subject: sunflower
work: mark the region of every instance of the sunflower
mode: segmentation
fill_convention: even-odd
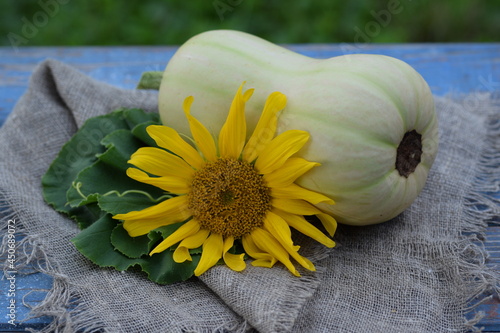
[[[275,136],[277,126],[278,114],[286,105],[286,96],[276,91],[268,97],[260,118],[250,138],[246,142],[245,104],[253,93],[253,88],[242,93],[244,82],[238,90],[231,105],[227,119],[220,131],[217,143],[205,126],[190,114],[193,96],[186,98],[183,107],[192,135],[193,144],[189,144],[173,128],[160,125],[147,126],[147,132],[160,148],[152,147],[142,147],[132,155],[129,161],[134,167],[127,169],[127,175],[137,181],[152,185],[177,195],[144,210],[115,215],[115,219],[124,221],[123,225],[131,237],[144,235],[157,228],[185,221],[177,230],[163,240],[151,251],[150,255],[164,251],[176,245],[173,257],[175,262],[181,263],[192,259],[189,250],[202,247],[202,254],[194,273],[197,277],[219,262],[221,258],[228,267],[236,271],[243,271],[246,266],[244,259],[245,253],[253,259],[252,266],[272,267],[279,261],[295,275],[300,276],[291,259],[310,271],[315,271],[313,263],[298,253],[299,246],[293,244],[291,227],[330,248],[335,246],[334,241],[306,220],[304,216],[317,216],[331,237],[336,229],[336,222],[334,218],[318,209],[315,205],[322,202],[334,205],[334,201],[322,194],[303,188],[293,182],[318,164],[293,155],[300,150],[309,139],[307,131],[289,130]],[[240,254],[230,253],[235,241],[241,242],[244,252]]]

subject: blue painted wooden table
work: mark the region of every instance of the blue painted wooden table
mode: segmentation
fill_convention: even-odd
[[[500,103],[500,44],[456,44],[358,45],[293,45],[287,46],[295,51],[312,57],[327,58],[349,53],[367,53],[384,54],[398,58],[408,63],[416,69],[429,84],[434,94],[441,96],[448,94],[493,92]],[[0,48],[0,127],[13,108],[16,102],[26,90],[29,79],[36,65],[46,58],[54,58],[73,66],[95,79],[120,87],[133,89],[136,85],[143,71],[162,71],[177,47],[49,47],[21,48],[16,51],[8,47]],[[25,302],[31,304],[41,301],[44,296],[43,292],[31,292],[37,289],[48,289],[52,285],[49,277],[39,274],[34,274],[18,280],[15,286],[19,297],[26,295]],[[25,327],[38,328],[47,323],[47,318],[31,320],[15,327],[8,323],[9,280],[5,279],[0,280],[1,285],[0,312],[0,331],[22,331]],[[500,300],[494,299],[479,307],[486,315],[478,326],[484,326],[484,332],[500,332]],[[498,221],[487,228],[485,246],[491,256],[487,265],[500,267],[500,228]],[[22,320],[28,312],[27,308],[19,306],[16,321]]]

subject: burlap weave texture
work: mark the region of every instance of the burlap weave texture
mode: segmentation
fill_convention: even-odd
[[[241,274],[222,267],[215,267],[198,279],[166,286],[157,285],[138,272],[121,272],[97,267],[84,258],[69,241],[79,231],[73,221],[57,213],[43,201],[40,180],[61,147],[86,119],[123,107],[138,107],[153,112],[157,111],[155,92],[122,90],[93,80],[69,66],[53,60],[42,62],[33,74],[28,92],[21,98],[0,132],[0,199],[8,215],[18,221],[33,252],[26,260],[40,259],[38,268],[54,276],[54,288],[35,313],[54,315],[55,321],[46,331],[172,332],[465,332],[475,324],[464,317],[475,296],[498,289],[498,275],[484,265],[485,254],[479,242],[487,221],[500,214],[496,200],[481,193],[499,187],[500,133],[500,107],[487,95],[477,95],[473,104],[436,97],[440,129],[440,150],[426,186],[414,204],[400,216],[390,222],[370,227],[340,227],[335,237],[339,245],[329,252],[307,240],[302,248],[316,264],[319,271],[297,278],[281,267],[267,269],[250,266]]]

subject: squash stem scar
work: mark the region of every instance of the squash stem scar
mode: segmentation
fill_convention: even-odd
[[[422,137],[419,133],[414,130],[406,132],[397,149],[396,165],[395,166],[401,176],[408,178],[410,174],[412,174],[421,161],[422,149]]]

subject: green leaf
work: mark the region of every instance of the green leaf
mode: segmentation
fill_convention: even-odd
[[[167,251],[151,256],[146,255],[136,258],[132,258],[117,249],[111,242],[114,231],[117,227],[117,222],[108,214],[106,214],[90,226],[79,233],[72,241],[78,250],[86,257],[98,266],[105,267],[113,267],[118,270],[122,271],[136,266],[140,266],[143,272],[147,274],[149,279],[160,284],[168,284],[183,281],[193,276],[193,273],[199,261],[201,255],[197,254],[192,255],[192,261],[187,261],[183,263],[176,263],[173,259],[173,251]],[[133,244],[138,248],[127,248],[124,252],[137,255],[139,252],[144,250],[143,245],[144,238],[142,236],[141,239],[137,244]],[[161,232],[157,231],[153,231],[146,237],[150,239],[155,238],[155,243],[160,239],[156,239]],[[127,232],[122,230],[113,235],[117,238],[120,232]],[[154,232],[157,236],[151,236]],[[150,249],[151,244],[147,243]]]
[[[157,125],[159,124],[153,121],[149,121],[151,122],[147,122],[139,124],[132,129],[132,134],[146,144],[146,146],[157,147],[158,147],[156,143],[149,135],[146,130],[147,127],[151,125]]]
[[[163,238],[161,233],[156,231],[157,230],[152,230],[154,231],[149,232],[148,236],[149,240],[148,246],[150,250],[151,250],[161,242],[164,238]]]
[[[120,112],[113,112],[113,113],[88,119],[84,124],[66,144],[62,148],[58,155],[52,163],[48,170],[42,178],[43,191],[43,195],[46,201],[58,211],[72,215],[78,215],[78,211],[72,210],[72,207],[66,205],[66,192],[71,186],[73,181],[81,170],[95,162],[97,154],[104,152],[105,148],[100,143],[105,136],[117,129],[126,128],[127,124]]]
[[[111,238],[111,242],[116,249],[130,258],[138,258],[147,254],[163,240],[169,236],[181,226],[185,222],[181,222],[172,225],[161,227],[150,232],[146,235],[135,237],[131,237],[124,228],[122,223],[116,226],[112,232]],[[201,254],[201,247],[192,251],[193,254]],[[175,246],[172,250],[175,250]]]
[[[129,165],[127,162],[133,153],[143,146],[143,143],[138,139],[127,129],[122,129],[113,132],[103,138],[101,142],[107,149],[104,153],[97,155],[98,159],[109,165],[125,172]]]
[[[98,203],[88,204],[89,205],[73,208],[71,211],[72,215],[69,216],[76,221],[80,229],[85,229],[105,214],[97,204]]]
[[[155,205],[160,202],[152,201],[149,197],[144,195],[145,194],[131,192],[120,196],[115,193],[104,196],[99,196],[98,201],[99,207],[103,210],[113,215],[127,213],[133,211],[139,211],[153,205]]]
[[[125,270],[136,265],[144,264],[146,260],[134,258],[135,259],[129,258],[122,253],[116,250],[110,241],[112,232],[117,225],[117,221],[112,219],[110,215],[108,214],[103,216],[90,226],[79,233],[72,241],[78,250],[89,259],[96,264],[102,267],[113,267],[120,271]]]
[[[119,251],[123,254],[130,258],[138,258],[149,253],[149,239],[148,235],[145,235],[137,237],[133,237],[129,236],[128,232],[123,228],[123,222],[114,228],[111,234],[110,240],[115,249]]]
[[[116,168],[112,167],[100,160],[94,163],[94,164],[80,172],[74,183],[79,186],[69,188],[67,195],[67,201],[72,207],[76,207],[98,201],[99,197],[111,192],[117,192],[121,193],[132,190],[135,191],[141,191],[149,194],[154,198],[159,198],[164,194],[162,190],[154,186],[135,181],[127,176],[125,172]]]
[[[99,196],[115,189],[113,185],[113,182],[121,183],[126,182],[128,177],[122,172],[118,172],[113,168],[111,168],[103,162],[98,159],[96,162],[82,170],[78,175],[71,187],[68,190],[66,194],[68,204],[72,207],[78,207],[92,203],[96,203]],[[122,191],[127,190],[120,187]]]
[[[137,109],[129,109],[124,111],[124,117],[126,120],[130,129],[132,129],[138,125],[144,123],[149,122],[153,122],[156,124],[160,124],[160,118],[158,113],[148,112],[143,111],[145,110]]]
[[[71,207],[76,207],[98,201],[99,197],[111,191],[123,192],[131,190],[149,193],[154,197],[157,198],[163,195],[162,191],[156,187],[138,182],[130,178],[126,174],[126,169],[130,166],[127,162],[132,154],[138,149],[143,146],[142,142],[128,130],[124,129],[119,129],[109,134],[101,140],[101,144],[106,146],[107,150],[98,155],[98,160],[80,172],[74,182],[74,186],[70,187],[66,194],[67,201]],[[129,121],[131,124],[142,119],[150,119],[151,117],[145,116],[144,112],[136,110],[128,110]]]
[[[201,246],[199,247],[194,249],[190,249],[189,252],[191,255],[196,254],[200,254],[200,256],[202,252],[202,248]]]
[[[187,261],[183,263],[176,263],[173,259],[173,251],[164,251],[160,253],[152,255],[150,259],[141,264],[143,271],[148,274],[148,278],[160,284],[169,284],[180,281],[184,281],[192,277],[200,259],[201,255],[198,254],[192,255],[192,261]]]

